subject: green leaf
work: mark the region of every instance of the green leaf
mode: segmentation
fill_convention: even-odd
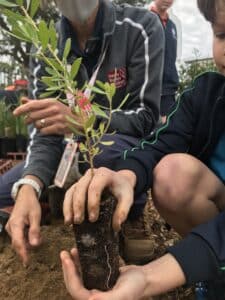
[[[57,33],[55,28],[55,24],[53,20],[51,20],[49,26],[49,33],[50,41],[53,51],[55,51],[57,47],[58,42],[58,38]]]
[[[63,57],[65,60],[66,60],[71,50],[71,38],[67,39],[64,50]]]
[[[88,152],[88,150],[85,144],[83,143],[79,143],[79,150],[82,152]]]
[[[91,88],[92,92],[103,95],[107,94],[105,92],[105,91],[102,90],[96,87],[93,87]]]
[[[131,94],[127,94],[126,97],[125,97],[117,108],[116,110],[120,110],[127,101],[130,95]]]
[[[30,6],[30,16],[33,18],[35,15],[40,5],[40,0],[32,0]]]
[[[82,58],[79,58],[75,60],[71,68],[71,73],[70,71],[71,75],[71,78],[74,79],[75,79],[76,76],[79,70],[82,60]]]
[[[105,84],[102,82],[98,80],[96,80],[96,83],[98,87],[104,91],[105,89]]]
[[[46,90],[49,91],[59,91],[65,87],[63,85],[59,86],[61,85],[52,85],[52,86],[47,88]]]
[[[66,116],[66,119],[71,123],[77,127],[78,125],[80,128],[80,122],[79,124],[76,120],[75,122],[75,119],[69,116]]]
[[[98,116],[102,117],[106,119],[108,119],[108,117],[106,113],[96,104],[92,104],[92,109],[94,112],[96,116]]]
[[[54,95],[55,91],[51,91],[49,92],[45,92],[40,95],[40,98],[44,99],[49,97],[53,95]]]
[[[92,129],[94,125],[96,118],[96,116],[95,115],[91,115],[85,123],[84,126],[85,130],[87,131]]]
[[[84,133],[80,131],[75,127],[69,123],[69,124],[66,125],[71,129],[69,130],[73,131],[71,132],[74,133],[75,135],[84,136]]]
[[[25,20],[24,21],[24,16],[21,15],[17,13],[12,11],[13,10],[7,9],[3,9],[3,15],[5,15],[9,18],[10,24],[14,24],[12,23],[16,24],[16,22],[21,21],[19,22],[24,22]]]
[[[114,141],[103,141],[99,143],[103,144],[102,145],[106,146],[110,146],[114,144]]]
[[[0,0],[0,6],[11,7],[17,7],[18,5],[19,4],[15,4],[6,0]]]
[[[56,59],[52,58],[47,58],[49,59],[44,59],[47,64],[52,68],[55,67],[53,68],[59,71],[62,72],[64,71],[63,67]]]
[[[39,32],[38,33],[41,44],[43,51],[45,51],[48,45],[49,39],[49,33],[47,25],[45,21],[41,20],[38,26],[39,30]]]
[[[24,5],[23,4],[23,0],[16,0],[16,3],[20,6]]]
[[[45,83],[46,85],[51,86],[55,84],[55,82],[54,77],[50,77],[45,76],[41,77],[41,81]]]
[[[57,76],[57,72],[53,69],[50,67],[46,67],[45,70],[48,74],[55,76]]]
[[[116,92],[116,87],[115,83],[111,83],[113,84],[110,84],[110,95],[112,99],[115,94]]]
[[[101,122],[99,126],[100,133],[103,134],[105,130],[105,123],[103,122]]]
[[[9,35],[14,37],[20,40],[27,42],[31,42],[31,40],[23,35],[20,31],[16,32],[18,31],[14,30],[13,29],[14,33],[10,32],[7,32]]]

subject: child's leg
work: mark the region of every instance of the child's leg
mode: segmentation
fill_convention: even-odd
[[[185,154],[172,154],[163,158],[157,166],[154,171],[153,198],[155,204],[160,213],[173,228],[182,235],[186,235],[192,228],[213,218],[221,211],[225,209],[225,186],[214,173],[201,162],[192,156]]]

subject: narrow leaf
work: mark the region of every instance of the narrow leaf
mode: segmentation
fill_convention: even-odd
[[[13,3],[6,0],[0,0],[0,6],[11,7],[17,7],[18,5]]]
[[[102,90],[96,87],[93,87],[91,88],[92,92],[103,95],[107,94]]]
[[[74,79],[76,78],[74,77],[76,77],[80,67],[82,60],[82,58],[79,58],[75,60],[71,68],[71,73],[70,71],[71,75],[71,78]]]
[[[117,108],[116,110],[120,110],[127,101],[130,95],[128,94],[127,93],[126,97],[125,97]]]
[[[92,129],[94,125],[96,118],[96,116],[95,115],[91,115],[85,123],[84,126],[85,130]]]
[[[30,16],[33,18],[35,15],[40,5],[40,0],[32,0],[30,7]]]
[[[64,59],[68,59],[67,58],[70,52],[71,48],[71,39],[69,39],[71,38],[67,39],[64,50],[63,57]]]
[[[92,104],[92,109],[94,112],[96,116],[98,116],[108,119],[108,117],[106,113],[96,104]]]
[[[49,40],[49,33],[47,25],[45,21],[41,20],[38,27],[39,28],[39,32],[38,33],[41,44],[43,51],[45,51],[47,47]]]
[[[106,146],[110,146],[114,144],[114,141],[103,141],[99,143],[103,144],[102,145]]]

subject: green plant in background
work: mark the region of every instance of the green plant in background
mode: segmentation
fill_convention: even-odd
[[[12,112],[12,111],[14,107],[13,105],[7,105],[3,100],[1,101],[0,102],[0,136],[15,137],[19,135],[21,135],[25,137],[27,137],[27,127],[24,121],[24,118],[22,117],[15,118]]]
[[[16,120],[12,113],[10,105],[6,105],[4,101],[1,101],[0,106],[0,123],[1,129],[0,127],[1,136],[14,137],[15,137],[16,133]]]
[[[54,21],[50,19],[49,24],[41,18],[34,22],[34,17],[37,12],[40,5],[40,0],[18,0],[14,1],[0,0],[0,6],[11,28],[10,34],[22,41],[31,43],[37,50],[35,56],[38,59],[43,61],[46,65],[46,73],[49,74],[41,79],[46,86],[46,92],[40,97],[45,98],[57,94],[57,100],[70,105],[74,114],[79,119],[79,123],[73,118],[68,118],[72,132],[76,135],[81,135],[85,137],[85,142],[80,144],[80,150],[84,155],[84,160],[89,163],[92,170],[94,166],[93,161],[95,156],[101,153],[99,146],[100,143],[104,145],[110,145],[114,142],[103,142],[102,138],[107,132],[111,121],[112,111],[112,100],[116,91],[115,84],[97,82],[97,87],[89,87],[92,93],[105,95],[108,102],[108,107],[103,107],[94,102],[94,96],[87,95],[83,92],[88,86],[84,86],[80,91],[77,87],[76,76],[78,73],[81,63],[80,57],[74,61],[72,65],[67,64],[67,59],[71,50],[71,39],[66,40],[64,51],[60,58],[57,47],[58,43],[58,38]],[[96,120],[99,116],[104,119],[100,124],[98,128],[95,128]],[[119,110],[125,102],[128,95],[117,109]]]
[[[211,59],[199,59],[200,53],[195,49],[194,51],[195,59],[189,62],[183,63],[185,64],[180,65],[179,70],[179,81],[180,79],[179,89],[178,93],[180,94],[186,89],[192,85],[195,78],[202,73],[206,72],[207,71],[216,71],[216,66],[213,60]]]

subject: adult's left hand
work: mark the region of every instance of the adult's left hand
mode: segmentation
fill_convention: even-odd
[[[71,109],[67,106],[53,98],[38,100],[31,100],[27,98],[23,98],[22,101],[23,104],[14,110],[14,115],[19,116],[24,115],[26,124],[31,124],[33,123],[36,128],[39,129],[42,134],[51,135],[51,134],[55,135],[62,135],[67,134],[72,132],[68,126],[69,122],[67,121],[67,115],[76,120],[77,123],[81,123],[81,120],[71,112]]]
[[[107,292],[103,292],[96,290],[87,290],[83,285],[80,277],[79,266],[79,260],[78,256],[77,249],[72,249],[70,253],[63,251],[61,253],[61,258],[64,277],[65,284],[68,291],[74,300],[128,300],[142,300],[146,299],[150,300],[150,298],[145,298],[145,293],[147,281],[146,279],[146,275],[141,266],[129,266],[120,268],[121,273],[119,278],[116,284],[113,289]]]

